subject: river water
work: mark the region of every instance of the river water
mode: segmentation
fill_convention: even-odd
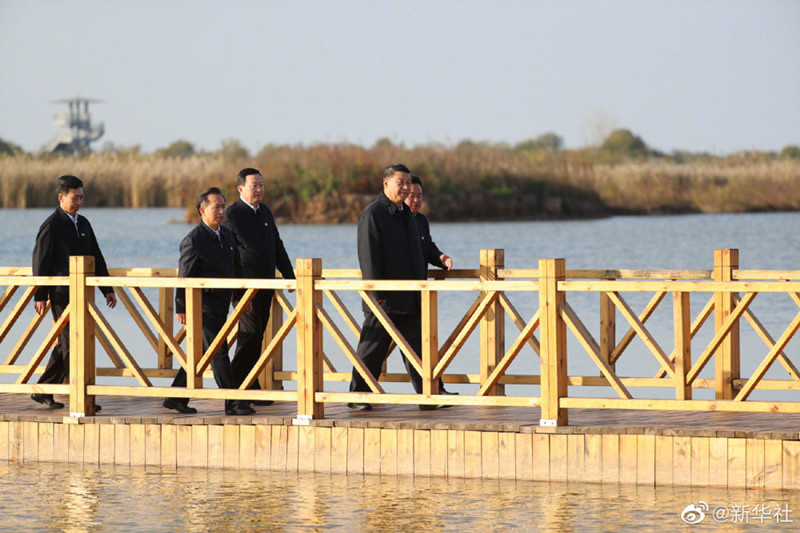
[[[220,531],[261,529],[295,531],[337,530],[402,531],[411,530],[474,531],[515,529],[553,531],[607,531],[652,530],[685,525],[680,516],[688,505],[708,504],[709,511],[697,528],[797,530],[789,521],[800,508],[800,494],[789,492],[639,487],[449,479],[424,479],[210,470],[20,464],[0,464],[0,530],[39,531],[176,531]],[[536,268],[539,258],[564,257],[570,269],[712,269],[714,248],[739,248],[741,269],[800,269],[800,247],[794,247],[794,229],[800,225],[800,213],[733,215],[697,215],[666,217],[623,217],[586,221],[483,223],[433,223],[433,235],[439,247],[453,257],[456,268],[477,268],[480,248],[503,248],[507,268]],[[86,209],[110,267],[176,267],[179,241],[190,229],[182,221],[182,209]],[[354,225],[304,226],[281,224],[281,234],[291,257],[322,257],[324,268],[357,268]],[[51,209],[0,210],[0,266],[28,266],[37,229]],[[797,312],[797,306],[783,295],[761,295],[754,310],[776,338]],[[445,338],[475,295],[440,294],[440,339]],[[625,375],[650,375],[654,361],[645,348],[633,342],[629,361],[619,361]],[[755,367],[767,351],[762,341],[742,329],[743,374]],[[593,332],[598,317],[596,295],[570,295],[569,301]],[[662,327],[652,318],[652,331],[668,350],[671,346],[671,305],[667,303]],[[569,374],[597,375],[596,366],[570,351]],[[526,319],[535,310],[535,295],[514,295],[514,303]],[[510,371],[539,373],[532,356],[514,362]],[[477,372],[474,357],[454,360],[453,372]],[[642,309],[651,295],[631,295],[626,298],[634,309]],[[760,397],[798,400],[797,392],[769,392]],[[715,507],[729,510],[728,519],[714,520],[710,513]],[[538,388],[518,390],[508,387],[508,394],[538,394]],[[399,358],[392,357],[389,370],[403,372]],[[343,297],[359,318],[357,298]],[[768,377],[786,378],[781,368],[769,370]],[[651,397],[671,397],[668,391],[647,391]],[[600,389],[588,393],[570,390],[570,394],[609,395]],[[453,385],[463,393],[473,392],[474,386]],[[113,324],[124,312],[108,311]],[[793,341],[786,350],[791,358],[798,346]],[[692,300],[695,314],[705,302]],[[513,325],[508,326],[506,338],[514,339]],[[700,390],[696,398],[711,397]]]

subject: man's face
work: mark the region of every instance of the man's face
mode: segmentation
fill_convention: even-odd
[[[256,205],[263,200],[264,192],[264,184],[262,176],[259,174],[253,174],[246,176],[246,183],[237,187],[241,198],[244,201],[251,205]]]
[[[405,201],[406,204],[414,215],[419,211],[422,205],[423,201],[423,194],[421,186],[418,184],[412,184],[410,187],[410,192],[408,196]]]
[[[216,230],[223,220],[225,213],[225,199],[220,195],[212,194],[208,196],[208,204],[200,207],[200,212],[202,220],[210,227]]]
[[[401,172],[395,172],[392,176],[383,180],[384,189],[384,193],[391,202],[400,207],[401,205],[409,195],[411,184],[410,174]]]
[[[62,210],[75,217],[81,207],[83,199],[83,188],[78,188],[76,189],[71,189],[66,193],[59,193],[58,196],[59,204]]]

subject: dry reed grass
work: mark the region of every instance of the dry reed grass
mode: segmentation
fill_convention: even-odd
[[[0,156],[0,206],[6,208],[47,207],[55,204],[54,183],[59,174],[75,174],[85,181],[87,206],[128,207],[188,207],[201,190],[214,184],[235,198],[235,174],[244,166],[258,167],[267,180],[267,196],[276,213],[286,219],[306,222],[315,205],[329,206],[340,198],[356,197],[360,203],[351,209],[356,215],[337,215],[337,221],[356,216],[365,202],[379,190],[382,170],[387,164],[403,161],[424,179],[426,194],[438,219],[488,218],[541,218],[571,216],[595,216],[614,213],[729,212],[800,209],[800,161],[758,157],[730,157],[676,164],[668,158],[630,161],[594,150],[552,152],[516,151],[506,146],[466,143],[453,147],[432,144],[410,148],[384,143],[368,148],[348,144],[299,146],[267,146],[253,158],[231,160],[219,154],[203,154],[184,159],[132,154],[96,154],[83,158],[36,158],[28,155]]]

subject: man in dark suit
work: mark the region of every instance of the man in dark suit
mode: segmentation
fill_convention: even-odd
[[[179,278],[234,278],[239,276],[241,270],[236,249],[236,243],[232,233],[221,225],[225,212],[225,200],[219,188],[213,187],[200,194],[196,206],[202,221],[190,231],[180,244]],[[233,295],[233,289],[202,289],[202,320],[203,350],[207,350],[225,323]],[[237,386],[232,374],[227,344],[223,342],[219,350],[212,359],[211,365],[216,383],[221,388],[234,390]],[[248,415],[256,413],[245,400],[225,400],[225,412],[229,415]],[[187,398],[166,398],[162,406],[183,413],[196,413],[196,409],[189,406]],[[175,307],[177,322],[186,324],[186,307],[185,290],[179,287],[176,291]],[[172,383],[172,387],[186,387],[188,375],[182,367]]]
[[[411,184],[410,171],[405,165],[395,164],[384,169],[383,192],[363,212],[359,220],[357,234],[359,264],[362,272],[362,279],[394,279],[425,280],[427,273],[426,263],[423,257],[418,228],[404,202],[409,193]],[[372,291],[375,297],[414,351],[421,355],[421,321],[420,294],[415,291]],[[379,376],[391,342],[391,337],[365,303],[363,307],[365,317],[357,349],[357,353],[373,376]],[[366,392],[370,390],[362,376],[354,368],[350,387],[351,391]],[[422,378],[405,357],[406,368],[417,393],[422,393]],[[372,410],[370,403],[349,403],[348,407],[357,410]],[[419,405],[422,410],[435,409],[441,406]]]
[[[90,224],[86,218],[77,214],[83,203],[83,183],[78,177],[65,175],[58,178],[57,190],[59,206],[40,226],[33,251],[32,264],[32,276],[69,276],[69,256],[93,256],[95,260],[95,273],[99,276],[108,276],[107,266]],[[69,328],[65,327],[59,336],[45,370],[38,383],[62,383],[66,381],[69,371]],[[38,289],[34,297],[36,314],[44,315],[49,298],[53,316],[56,321],[69,304],[69,288],[65,286],[43,286]],[[51,409],[59,409],[64,407],[63,403],[54,400],[51,394],[32,394],[31,399]],[[108,307],[113,308],[116,304],[116,296],[111,287],[100,287],[101,291],[105,296]],[[95,411],[99,411],[101,406],[95,405]]]
[[[452,259],[440,250],[432,239],[430,231],[430,226],[426,216],[420,212],[423,202],[423,192],[421,179],[417,175],[412,175],[410,191],[405,203],[410,210],[412,216],[417,224],[420,236],[420,241],[423,257],[427,263],[447,270],[451,270],[453,265]],[[439,389],[440,394],[459,394],[456,392],[451,392],[447,391],[441,382]]]
[[[290,260],[280,236],[271,211],[262,201],[264,196],[264,182],[260,172],[253,168],[244,168],[237,174],[237,189],[239,193],[239,199],[227,208],[222,225],[233,232],[242,269],[242,278],[274,279],[276,266],[284,279],[296,279]],[[251,311],[243,314],[239,322],[236,352],[232,364],[233,376],[239,386],[252,369],[260,356],[263,337],[269,318],[274,290],[260,290],[253,299]],[[250,401],[254,405],[272,405],[272,401]],[[259,388],[256,382],[252,388]]]

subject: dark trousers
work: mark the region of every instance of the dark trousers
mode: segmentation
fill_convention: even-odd
[[[365,317],[356,353],[377,380],[380,375],[383,363],[388,356],[388,350],[392,339],[375,315],[365,311]],[[421,317],[417,314],[412,315],[390,315],[390,318],[414,351],[421,357]],[[403,360],[413,386],[417,393],[422,393],[422,378],[403,353]],[[354,367],[349,391],[358,392],[370,392],[370,387]]]
[[[254,366],[261,354],[261,350],[264,334],[268,323],[274,290],[259,290],[252,301],[252,311],[242,314],[239,323],[236,351],[232,363],[233,378],[239,387]],[[255,389],[261,388],[256,380],[250,388]]]
[[[233,377],[228,351],[227,343],[225,341],[212,359],[211,364],[214,378],[219,388],[230,389],[238,388]],[[223,313],[203,314],[203,326],[202,330],[203,338],[203,351],[207,350],[209,346],[221,329],[225,322],[227,317],[227,312]],[[185,388],[187,384],[187,375],[182,366],[172,383],[172,387],[181,387]],[[188,404],[189,400],[186,398],[172,398],[173,401]],[[226,400],[225,404],[226,408],[235,403],[240,402],[240,400]]]
[[[69,325],[68,323],[59,335],[56,343],[44,372],[40,377],[38,383],[53,384],[60,384],[66,382],[69,374],[69,368],[70,338]],[[51,303],[51,310],[55,322],[69,305],[68,303]]]

